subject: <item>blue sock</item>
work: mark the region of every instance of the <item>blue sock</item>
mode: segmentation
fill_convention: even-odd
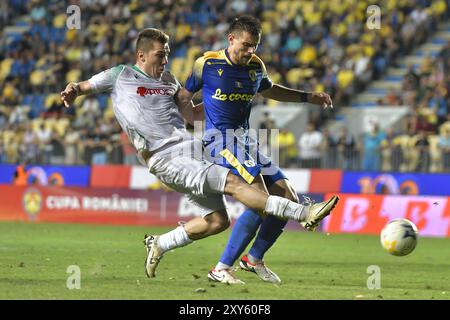
[[[282,232],[288,220],[282,220],[270,215],[265,218],[263,222],[256,238],[249,252],[252,257],[257,259],[262,260],[265,253],[275,242]]]
[[[227,265],[232,266],[236,260],[242,253],[255,235],[257,230],[261,224],[263,220],[260,215],[251,209],[247,209],[238,219],[233,227],[231,235],[229,239],[226,247],[219,261]]]

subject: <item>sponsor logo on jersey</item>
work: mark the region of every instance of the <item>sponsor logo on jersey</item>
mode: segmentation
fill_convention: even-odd
[[[253,94],[239,93],[222,94],[221,89],[217,88],[214,95],[212,95],[212,98],[217,100],[224,101],[228,101],[226,100],[233,101],[250,101],[252,100],[254,96]]]
[[[162,95],[169,96],[174,94],[174,90],[170,88],[154,88],[138,87],[137,90],[137,94],[141,95],[140,96],[144,97],[147,95]]]

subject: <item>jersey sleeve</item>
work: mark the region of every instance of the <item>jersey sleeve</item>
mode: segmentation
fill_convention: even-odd
[[[204,57],[200,57],[195,61],[192,72],[186,81],[185,86],[186,89],[191,92],[194,93],[202,89],[203,81],[203,70],[206,59]]]
[[[273,86],[273,84],[269,76],[268,75],[265,65],[262,60],[259,59],[260,65],[261,63],[262,78],[259,86],[258,91],[259,92],[269,89]]]
[[[88,80],[91,86],[94,93],[111,92],[118,77],[125,67],[124,65],[121,65],[108,69],[93,76]]]

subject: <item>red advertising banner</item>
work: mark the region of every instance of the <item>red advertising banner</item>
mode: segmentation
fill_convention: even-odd
[[[450,198],[439,196],[394,196],[372,195],[346,194],[339,195],[341,199],[338,205],[329,217],[326,218],[323,224],[323,231],[334,233],[350,233],[379,234],[385,224],[389,221],[398,218],[406,218],[415,223],[419,230],[419,235],[426,236],[445,237],[450,236]],[[326,198],[332,197],[329,193]]]
[[[56,187],[42,187],[38,186],[26,187],[0,185],[0,220],[47,222],[117,224],[132,225],[174,225],[181,219],[177,214],[181,195],[175,192],[155,191],[144,191],[124,189],[102,188]]]
[[[103,187],[124,188],[128,188],[130,184],[131,168],[130,166],[116,165],[95,165],[91,167],[91,176],[90,187]]]
[[[329,193],[340,192],[343,172],[342,170],[327,170],[311,169],[311,175],[310,182],[308,191],[311,193]]]

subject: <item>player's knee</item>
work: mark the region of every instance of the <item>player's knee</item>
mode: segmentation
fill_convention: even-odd
[[[220,233],[227,229],[230,225],[230,221],[228,220],[220,220],[222,221],[217,221],[212,223],[211,226],[211,232],[214,234]]]
[[[214,215],[209,218],[211,218],[209,222],[209,230],[211,234],[216,234],[221,232],[227,229],[230,225],[230,220],[227,214],[223,214],[214,214]]]

